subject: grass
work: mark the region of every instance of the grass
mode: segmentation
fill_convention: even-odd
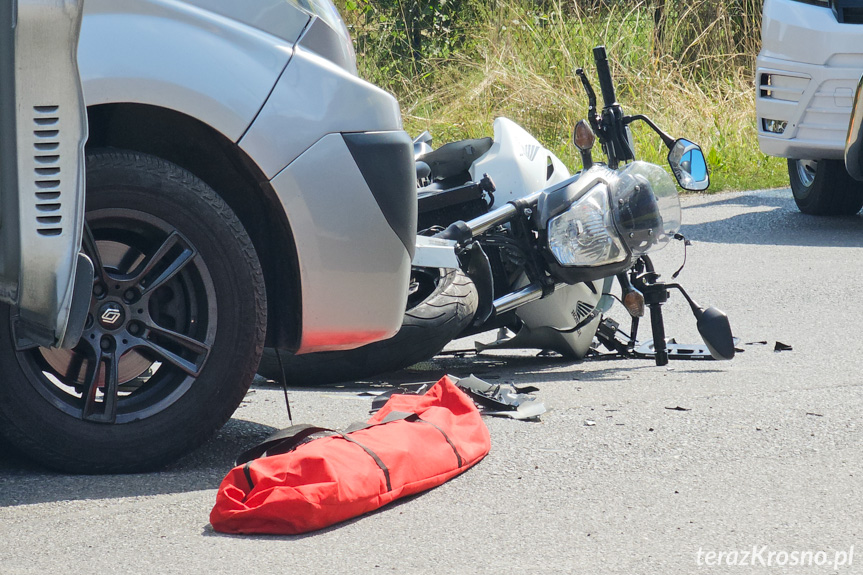
[[[619,101],[628,113],[644,113],[671,134],[698,142],[707,154],[712,176],[711,191],[787,186],[785,161],[765,156],[759,151],[755,126],[753,73],[760,7],[755,0],[738,0],[746,8],[735,16],[721,10],[724,4],[702,0],[704,9],[696,14],[700,2],[692,0],[687,11],[665,14],[668,22],[663,37],[658,39],[651,5],[619,1],[595,11],[579,8],[579,3],[539,3],[535,0],[470,0],[467,22],[454,21],[444,31],[443,50],[438,36],[435,54],[415,63],[398,48],[398,18],[382,18],[383,11],[367,3],[364,11],[347,9],[347,19],[355,36],[361,75],[396,95],[401,105],[406,130],[413,135],[429,129],[438,145],[457,139],[492,135],[492,120],[503,115],[522,125],[573,169],[578,167],[577,155],[570,141],[572,125],[587,113],[587,98],[573,70],[584,66],[598,91],[591,50],[595,45],[607,45]],[[638,158],[664,165],[667,152],[658,137],[647,127],[636,123],[634,130]],[[735,32],[743,41],[734,42],[729,29],[732,19],[745,28]]]

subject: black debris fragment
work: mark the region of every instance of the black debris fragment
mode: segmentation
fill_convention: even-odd
[[[675,406],[677,407],[665,407],[666,410],[679,411],[687,412],[685,411],[691,411],[691,409],[690,408],[686,408],[679,406]]]
[[[470,357],[478,355],[476,349],[457,349],[455,350],[440,351],[438,355],[443,356],[451,356],[459,358],[464,357]]]
[[[794,348],[790,345],[777,341],[775,344],[774,349],[775,352],[786,351],[790,351]]]

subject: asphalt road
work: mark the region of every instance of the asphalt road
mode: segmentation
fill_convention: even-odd
[[[535,351],[492,352],[473,358],[441,357],[423,369],[386,377],[384,382],[433,380],[444,371],[463,376],[472,372],[488,380],[535,384],[550,411],[537,423],[487,418],[492,440],[491,454],[473,469],[441,487],[330,529],[299,537],[240,537],[215,534],[207,522],[217,486],[237,453],[274,429],[288,425],[281,391],[257,386],[216,439],[165,472],[143,475],[96,477],[64,476],[45,471],[7,452],[0,453],[0,574],[25,573],[587,573],[594,574],[793,573],[863,573],[863,389],[861,385],[863,306],[863,216],[833,219],[807,217],[797,212],[787,190],[686,197],[683,232],[694,241],[681,280],[699,302],[726,310],[744,351],[731,362],[673,362],[668,369],[643,360],[571,362],[537,357]],[[366,419],[371,400],[361,393],[382,384],[361,382],[350,386],[291,390],[294,420],[334,427]],[[666,306],[668,333],[683,341],[698,341],[693,320],[679,295]],[[681,261],[682,246],[674,245],[656,257],[667,277]],[[776,341],[791,345],[793,351],[773,352]]]

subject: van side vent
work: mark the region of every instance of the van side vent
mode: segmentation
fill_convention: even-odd
[[[44,236],[57,236],[62,233],[61,200],[60,148],[60,127],[59,106],[55,105],[34,106],[33,122],[34,146],[34,168],[35,198],[37,233]]]

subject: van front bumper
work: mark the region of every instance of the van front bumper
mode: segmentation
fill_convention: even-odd
[[[390,337],[400,329],[405,310],[416,231],[416,181],[412,142],[404,131],[326,135],[271,181],[285,208],[296,244],[301,290],[301,338],[298,353],[349,349]]]

